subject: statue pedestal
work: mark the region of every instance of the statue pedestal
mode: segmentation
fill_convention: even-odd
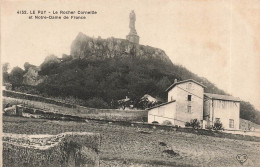
[[[133,34],[130,34],[126,36],[126,39],[131,42],[139,44],[139,39],[140,37],[136,34],[137,35]]]

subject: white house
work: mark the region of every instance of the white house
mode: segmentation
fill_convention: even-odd
[[[240,120],[239,121],[240,115],[240,99],[235,97],[224,95],[205,93],[204,96],[204,109],[203,114],[204,120],[208,121],[207,122],[207,125],[213,125],[215,121],[216,122],[220,121],[225,129],[238,130],[239,130],[239,126]]]
[[[166,91],[168,92],[168,102],[154,107],[149,109],[148,114],[148,122],[158,121],[156,122],[161,123],[163,123],[161,122],[167,120],[170,121],[173,125],[184,126],[185,126],[185,122],[189,122],[192,118],[193,119],[203,120],[203,102],[204,88],[205,86],[195,81],[190,79],[190,80],[181,81],[179,82],[175,81]],[[158,115],[154,114],[158,112]]]
[[[200,121],[205,129],[205,124],[209,125],[213,125],[216,120],[222,122],[225,129],[239,129],[239,99],[231,96],[210,94],[204,92],[204,85],[191,79],[187,80],[177,82],[177,80],[166,90],[168,93],[168,102],[153,107],[148,109],[148,123],[151,123],[155,121],[162,125],[166,121],[170,121],[174,125],[184,127],[186,122],[188,122],[192,119],[196,119]]]
[[[171,102],[164,103],[156,106],[149,109],[148,116],[148,123],[159,122],[157,123],[162,124],[166,121],[170,121],[173,124],[175,124],[175,117],[176,109],[176,105],[175,101],[169,101]]]

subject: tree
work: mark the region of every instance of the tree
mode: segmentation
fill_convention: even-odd
[[[253,105],[248,102],[241,101],[240,104],[240,118],[248,120],[258,124],[260,124],[260,112],[255,109]]]
[[[2,69],[3,73],[8,73],[8,71],[10,67],[9,63],[5,62],[7,63],[2,64]]]
[[[9,63],[5,63],[2,65],[3,79],[3,83],[5,83],[9,82],[9,76],[8,72],[10,65],[9,67]]]
[[[10,73],[10,80],[11,84],[16,85],[21,85],[23,81],[24,70],[17,66],[15,67],[14,67]]]
[[[48,75],[59,72],[57,71],[56,71],[58,67],[60,62],[58,58],[54,55],[49,55],[51,56],[47,56],[44,61],[40,66],[41,70],[39,74],[44,75]]]
[[[30,67],[35,67],[35,66],[27,62],[24,63],[24,68],[26,72],[28,71]]]

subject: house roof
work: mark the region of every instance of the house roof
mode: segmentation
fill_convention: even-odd
[[[151,110],[151,109],[160,107],[174,102],[177,100],[173,100],[173,101],[168,102],[157,105],[147,109],[147,110]]]
[[[149,94],[145,94],[141,99],[141,101],[146,100],[148,100],[150,102],[158,102],[158,100],[150,95]]]
[[[127,95],[125,99],[118,100],[118,102],[125,102],[130,101],[130,98],[128,98]]]
[[[187,82],[193,82],[205,88],[205,87],[207,87],[202,84],[192,79],[187,79],[189,80],[185,80],[174,83],[165,90],[165,91],[169,92],[168,91],[177,85],[180,84]]]
[[[237,102],[242,101],[237,97],[235,97],[227,95],[222,95],[216,94],[204,93],[204,95],[212,99],[222,100],[231,101],[239,101]]]

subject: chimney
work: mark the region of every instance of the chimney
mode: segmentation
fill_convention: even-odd
[[[177,79],[174,79],[174,83],[177,83]]]

